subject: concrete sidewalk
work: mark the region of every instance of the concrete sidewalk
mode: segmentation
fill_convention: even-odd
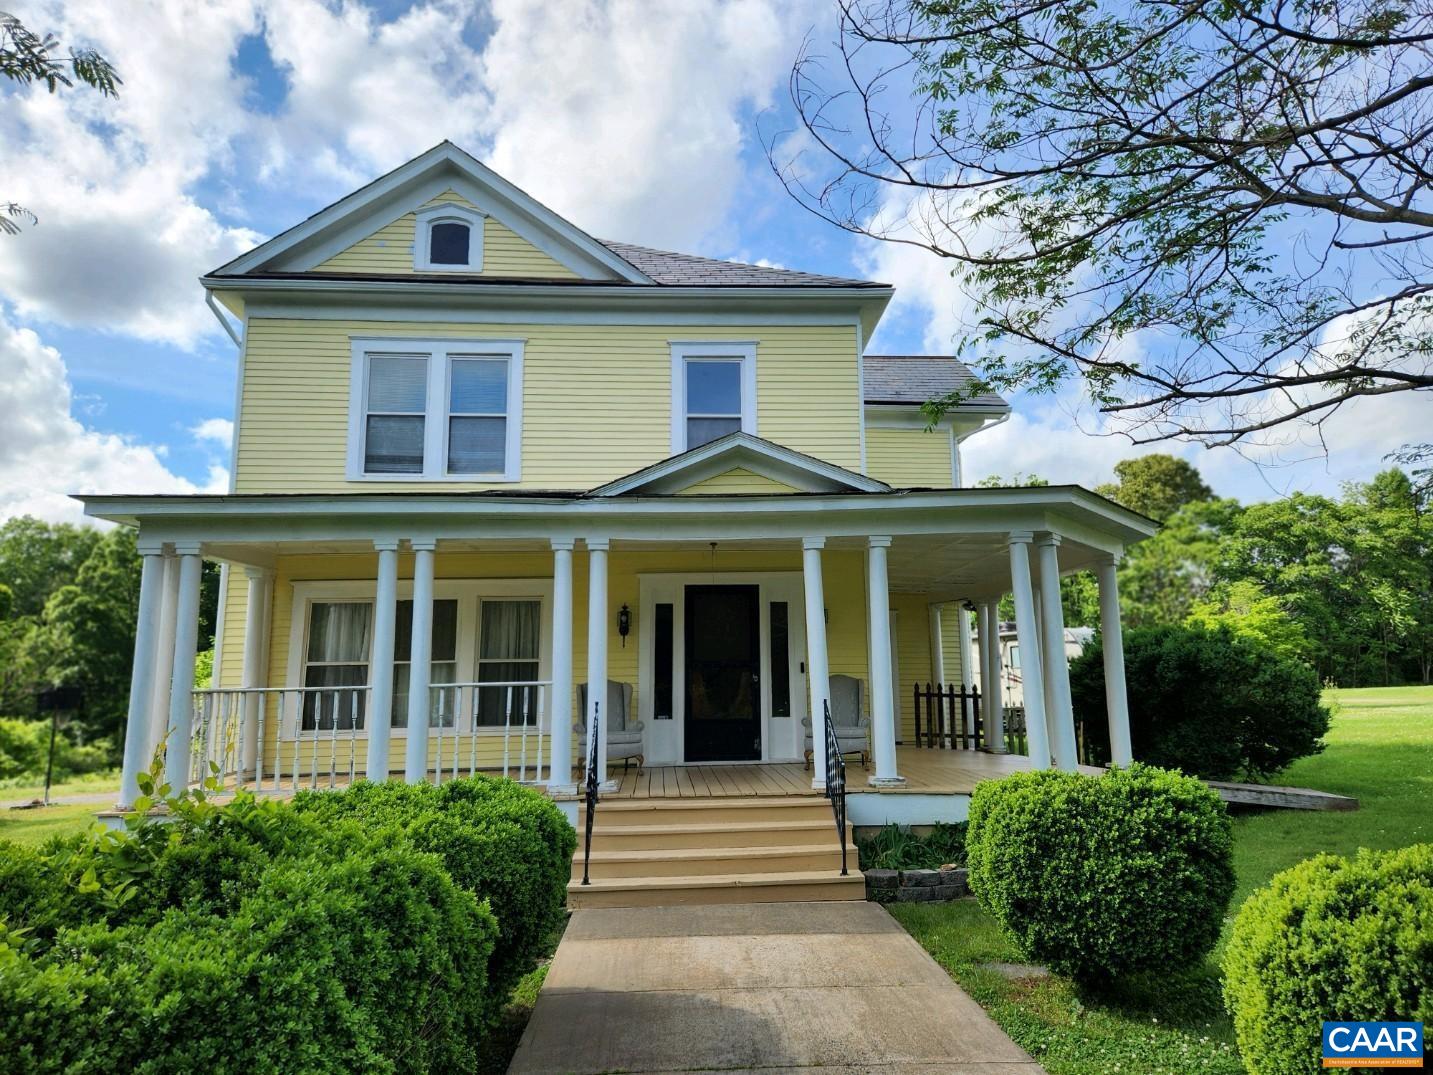
[[[1012,1042],[878,904],[833,902],[582,910],[573,914],[508,1074],[719,1071],[926,1072],[953,1075],[1043,1075],[1043,1068]]]

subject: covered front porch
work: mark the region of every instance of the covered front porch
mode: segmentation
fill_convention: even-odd
[[[162,748],[168,781],[179,788],[216,771],[226,784],[276,792],[370,779],[440,780],[489,771],[547,787],[559,799],[573,795],[594,727],[598,776],[609,795],[763,795],[819,791],[824,777],[824,735],[813,735],[843,677],[854,682],[870,765],[849,758],[849,790],[918,800],[967,795],[976,781],[1027,766],[1075,767],[1074,730],[1063,651],[1058,577],[1069,570],[1095,569],[1101,585],[1115,761],[1129,759],[1114,564],[1122,547],[1150,530],[1146,521],[1082,489],[1034,489],[714,496],[510,496],[479,494],[87,498],[90,513],[139,527],[144,566],[122,799],[133,801],[136,775]],[[1025,663],[1028,757],[1007,755],[998,699],[984,700],[982,749],[916,749],[912,686],[971,678],[966,606],[989,622],[1006,590],[1014,593]],[[201,559],[227,564],[214,687],[192,686]],[[625,758],[608,747],[619,733],[637,740]]]

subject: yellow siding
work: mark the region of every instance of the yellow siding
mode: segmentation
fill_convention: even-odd
[[[890,607],[897,613],[894,624],[899,680],[897,695],[899,699],[899,710],[897,716],[897,739],[907,743],[914,742],[914,710],[913,685],[917,683],[924,684],[932,680],[929,616],[927,597],[917,594],[892,594]]]
[[[471,325],[439,323],[254,318],[249,322],[239,425],[237,492],[254,493],[510,488],[587,489],[634,471],[670,456],[670,340],[674,339],[757,339],[758,434],[766,438],[849,469],[859,469],[859,410],[854,327],[826,326],[731,327],[583,325]],[[448,338],[525,338],[522,479],[519,483],[349,482],[345,479],[352,335]]]
[[[856,676],[865,682],[869,709],[864,553],[830,549],[823,556],[825,596],[828,608],[828,654],[831,673]],[[276,568],[266,686],[298,686],[289,669],[291,634],[304,626],[294,623],[294,582],[322,580],[372,580],[377,572],[375,555],[301,555],[280,557]],[[609,606],[614,610],[627,603],[633,614],[632,632],[625,646],[616,632],[615,613],[610,619],[608,677],[631,683],[638,691],[639,573],[670,572],[708,573],[712,566],[708,549],[687,551],[633,553],[614,550],[609,559]],[[538,554],[438,553],[435,571],[436,579],[551,578],[551,555]],[[222,618],[226,656],[223,686],[239,686],[243,651],[245,586],[231,586]],[[574,558],[574,679],[579,683],[586,680],[587,557],[580,552]],[[916,652],[927,645],[924,611],[907,616],[903,610],[899,630],[903,690],[928,667]],[[720,571],[801,571],[801,554],[797,550],[722,553]],[[292,770],[294,743],[281,739],[272,715],[265,725],[265,767],[270,774],[280,760],[286,775]],[[480,737],[480,763],[497,764],[500,750],[496,737]],[[334,763],[337,771],[346,773],[349,757],[348,740],[342,740]],[[892,607],[924,609],[923,598],[896,596]],[[353,748],[357,771],[363,770],[366,747],[361,737]],[[401,554],[399,578],[412,578],[411,555]],[[301,745],[300,761],[306,772],[314,757],[308,743]],[[330,762],[327,745],[320,743],[317,756],[320,771]],[[460,761],[466,765],[471,743],[466,737],[459,742]],[[389,757],[401,768],[401,741],[396,741]],[[454,739],[446,737],[445,757],[449,757]]]
[[[414,268],[414,248],[417,214],[410,212],[386,225],[318,266],[319,271],[390,274],[423,272]],[[577,279],[577,274],[522,238],[495,218],[487,217],[484,222],[481,276]],[[426,204],[430,205],[442,202],[472,207],[470,202],[450,190]]]
[[[946,683],[961,683],[964,679],[962,663],[962,651],[960,639],[960,618],[962,613],[957,603],[943,603],[941,613],[941,628],[942,650]]]
[[[680,491],[682,495],[732,495],[792,493],[797,491],[793,487],[739,467],[699,482]]]
[[[868,426],[866,432],[867,474],[897,487],[925,487],[948,488],[955,486],[951,433],[944,429],[936,430],[875,428]]]

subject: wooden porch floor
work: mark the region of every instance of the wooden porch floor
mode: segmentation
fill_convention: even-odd
[[[620,782],[617,791],[604,793],[603,799],[699,798],[813,796],[820,794],[811,787],[812,773],[799,762],[707,765],[674,765],[621,769],[620,764],[610,769],[608,775]],[[940,750],[910,747],[897,747],[897,767],[908,783],[898,788],[872,788],[867,782],[874,769],[863,769],[855,756],[847,757],[847,793],[918,794],[969,794],[977,783],[1031,768],[1028,757],[1021,755],[994,755],[968,750]],[[1099,773],[1101,769],[1082,767],[1082,772]]]

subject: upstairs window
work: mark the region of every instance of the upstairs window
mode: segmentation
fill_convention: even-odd
[[[484,214],[474,209],[453,203],[441,203],[421,209],[416,213],[414,252],[414,266],[416,270],[481,272]]]
[[[348,471],[349,480],[454,480],[517,481],[520,471],[523,341],[495,341],[354,339]]]
[[[755,345],[742,343],[673,343],[672,348],[672,451],[676,453],[692,449],[734,432],[756,433],[755,384]]]

